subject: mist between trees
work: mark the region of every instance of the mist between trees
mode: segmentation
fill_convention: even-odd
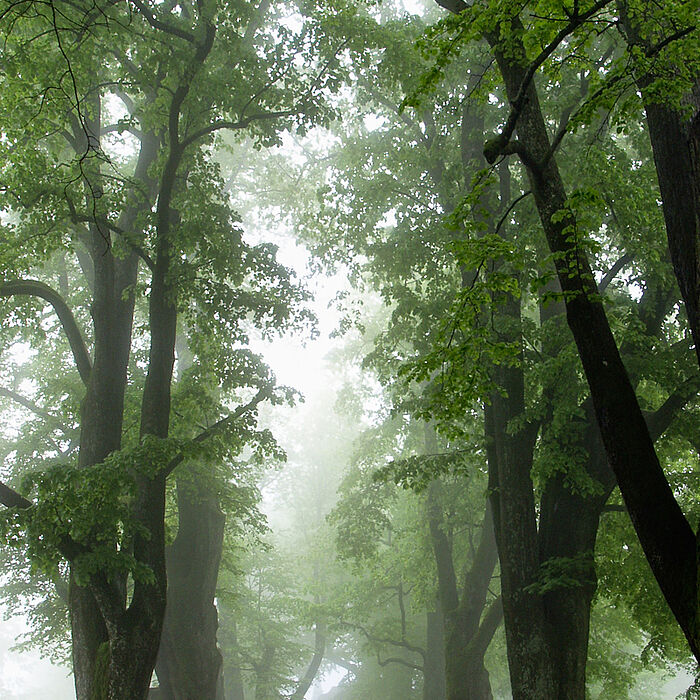
[[[697,0],[548,0],[514,3],[507,0],[290,0],[0,0],[0,396],[2,604],[29,624],[19,644],[71,669],[77,700],[564,700],[700,698],[697,528],[700,511],[700,39]],[[0,680],[4,692],[27,698],[14,682]]]

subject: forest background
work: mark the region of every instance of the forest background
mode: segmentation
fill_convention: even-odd
[[[302,699],[324,673],[337,684],[327,697],[466,700],[495,698],[676,697],[695,697],[694,668],[700,652],[697,582],[697,410],[700,279],[700,56],[697,2],[441,2],[418,5],[366,2],[67,2],[16,0],[2,3],[0,146],[2,344],[4,601],[9,612],[27,614],[31,627],[23,643],[72,666],[77,698]],[[277,379],[264,358],[278,354],[324,377],[318,355],[291,352],[291,340],[328,334],[334,325],[333,380],[304,406],[294,381]],[[315,282],[304,275],[334,275],[331,320],[311,304]]]

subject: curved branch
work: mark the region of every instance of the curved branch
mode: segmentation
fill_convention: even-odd
[[[426,654],[426,650],[410,643],[404,640],[397,640],[386,637],[379,637],[372,634],[364,627],[361,625],[341,620],[340,623],[350,628],[359,631],[369,642],[380,644],[386,644],[402,648],[419,655],[425,660]],[[420,668],[416,666],[415,668]]]
[[[174,25],[161,21],[151,12],[146,4],[140,0],[130,0],[139,13],[148,23],[153,28],[186,40],[191,43],[195,43],[195,38],[193,34]]]
[[[685,405],[698,395],[698,390],[700,387],[700,381],[696,375],[685,381],[673,391],[656,411],[649,413],[645,413],[645,418],[652,440],[656,441],[666,430],[670,426],[674,419]]]
[[[317,622],[315,626],[315,647],[314,654],[303,677],[301,678],[295,691],[290,697],[290,700],[303,700],[315,679],[324,657],[326,644],[325,625],[321,622]]]
[[[382,661],[379,652],[377,654],[377,659],[378,665],[383,667],[388,665],[394,663],[405,666],[409,668],[414,670],[424,672],[424,667],[405,660],[399,657],[390,657]]]
[[[219,120],[192,133],[182,140],[180,145],[183,149],[207,135],[220,130],[241,130],[256,121],[261,121],[291,116],[299,114],[299,110],[290,110],[292,109],[269,112],[264,112],[248,116],[237,121]]]
[[[91,360],[79,327],[68,305],[58,293],[46,284],[37,280],[15,280],[7,282],[0,283],[0,296],[8,297],[13,296],[33,296],[41,298],[48,302],[54,309],[65,331],[79,373],[84,384],[88,384],[92,368]]]

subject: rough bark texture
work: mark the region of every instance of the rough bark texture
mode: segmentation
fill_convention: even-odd
[[[651,98],[646,89],[661,77],[653,73],[637,75],[637,84],[642,92],[647,123],[660,189],[670,256],[684,302],[697,356],[700,364],[700,75],[685,97],[684,110]],[[619,2],[620,25],[629,44],[648,55],[654,51],[652,40],[642,35],[640,28],[628,13],[626,2]]]
[[[677,599],[681,615],[689,613],[695,590],[691,562],[692,535],[671,495],[653,451],[653,447],[600,304],[596,300],[592,274],[576,240],[565,232],[576,228],[572,217],[560,216],[566,209],[566,197],[532,82],[534,71],[524,58],[525,52],[516,43],[523,29],[515,19],[508,53],[502,52],[497,32],[488,37],[505,82],[513,114],[508,124],[515,128],[519,140],[511,141],[512,131],[488,142],[483,150],[491,163],[500,155],[517,153],[528,170],[532,190],[551,250],[562,255],[557,258],[557,271],[567,303],[567,317],[582,357],[593,395],[583,447],[589,454],[587,472],[602,486],[599,496],[584,498],[557,476],[546,485],[540,504],[540,527],[537,531],[530,473],[535,435],[524,429],[512,434],[508,424],[523,416],[522,375],[518,368],[497,368],[497,383],[507,394],[496,394],[486,412],[490,481],[500,558],[509,661],[514,698],[584,699],[590,605],[595,586],[593,553],[600,512],[615,482],[606,463],[606,454],[631,491],[625,498],[636,502],[646,551],[657,558],[662,555],[666,517],[670,525],[674,552],[656,570],[665,591]],[[531,593],[540,564],[553,561],[575,560],[582,585],[551,591],[543,596]],[[506,338],[518,342],[519,310],[513,302],[500,310]],[[436,0],[450,12],[460,12],[468,6],[461,0]],[[646,466],[643,483],[634,483],[632,466],[637,459]],[[628,424],[627,410],[635,412],[627,435],[620,441],[615,429]],[[661,504],[657,507],[649,496],[662,490]],[[687,562],[679,567],[672,564],[675,553]],[[680,567],[683,584],[672,581]],[[605,450],[595,424],[601,424]],[[641,522],[648,513],[652,522]]]
[[[167,554],[168,587],[166,613],[156,669],[163,700],[217,700],[221,682],[222,658],[216,643],[218,616],[214,601],[217,579],[223,544],[225,518],[219,507],[217,498],[194,485],[179,482],[177,486],[179,525],[178,534]]]
[[[135,254],[119,260],[112,254],[109,231],[105,231],[96,221],[89,224],[91,269],[93,298],[91,311],[94,333],[93,360],[81,413],[79,467],[88,467],[101,463],[111,452],[120,449],[127,367],[130,351],[134,298],[129,291],[136,281],[137,261]],[[108,640],[108,630],[92,588],[101,584],[95,580],[89,588],[76,586],[71,575],[69,598],[71,617],[74,674],[77,700],[90,700],[98,690],[93,684],[101,682],[95,678],[96,674],[103,673],[108,663],[97,664],[98,658]],[[99,118],[86,124],[95,141],[99,143],[100,123]],[[92,171],[92,192],[101,190],[99,173]],[[100,115],[99,97],[91,105],[93,115]],[[82,134],[75,134],[76,140]]]
[[[554,673],[549,654],[544,603],[541,596],[527,588],[536,583],[540,565],[535,516],[533,485],[530,477],[534,437],[525,430],[511,433],[508,428],[510,421],[521,417],[524,409],[522,372],[517,368],[501,368],[497,384],[507,390],[507,396],[494,395],[487,411],[487,438],[491,444],[489,459],[490,489],[501,569],[501,585],[511,685],[514,699],[554,698]]]

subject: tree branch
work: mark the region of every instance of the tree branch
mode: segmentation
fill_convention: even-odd
[[[63,423],[57,416],[53,415],[25,397],[14,391],[0,386],[0,395],[5,396],[20,405],[37,415],[53,423],[57,426],[67,435],[71,430],[68,426]]]
[[[207,135],[216,131],[225,129],[230,130],[239,130],[246,127],[255,121],[273,119],[298,114],[299,110],[279,110],[281,111],[267,112],[251,115],[237,121],[219,120],[187,136],[181,143],[183,149]]]
[[[78,325],[69,307],[60,295],[46,284],[37,280],[14,280],[8,282],[0,283],[0,296],[8,297],[13,296],[34,296],[42,298],[52,305],[65,331],[78,370],[84,385],[88,384],[92,366],[89,354]]]
[[[380,654],[377,651],[377,657],[378,665],[383,667],[393,663],[399,664],[415,670],[423,672],[424,671],[424,667],[405,660],[399,657],[390,657],[382,661]]]
[[[407,650],[420,655],[425,660],[426,653],[425,649],[411,644],[404,640],[397,640],[385,637],[379,637],[372,634],[364,627],[361,625],[341,620],[340,623],[358,631],[371,642],[381,644],[386,644],[406,649]]]
[[[475,652],[483,657],[503,617],[502,597],[498,596],[490,605],[482,620],[477,632],[468,645],[471,652]]]
[[[154,28],[177,37],[182,38],[191,43],[196,43],[194,35],[174,25],[161,21],[153,14],[142,0],[130,0],[136,8],[141,16]]]
[[[34,504],[16,491],[10,487],[1,482],[0,483],[0,503],[9,508],[27,509],[33,506]]]
[[[670,425],[680,410],[690,401],[697,396],[700,385],[700,380],[696,375],[684,382],[672,393],[668,397],[665,401],[656,411],[649,413],[645,413],[645,418],[651,438],[654,442],[661,436]]]
[[[314,681],[324,657],[326,644],[325,627],[324,623],[320,622],[316,622],[315,627],[315,647],[314,654],[303,677],[301,678],[295,691],[290,697],[290,700],[303,700]]]
[[[635,258],[631,253],[626,253],[618,260],[617,260],[603,277],[598,285],[598,291],[602,294],[618,273]]]
[[[541,50],[539,54],[530,64],[525,72],[516,97],[511,103],[511,111],[504,127],[499,136],[499,140],[505,144],[511,139],[527,95],[527,91],[536,72],[566,38],[587,20],[611,2],[611,0],[599,0],[585,12],[581,14],[577,13],[573,14],[565,26],[561,29],[550,43]]]
[[[271,394],[269,388],[264,388],[259,390],[253,399],[246,404],[238,408],[227,416],[221,419],[203,431],[189,442],[187,448],[204,442],[214,435],[233,423],[245,414],[253,409],[261,402],[269,398]],[[183,451],[170,460],[166,466],[164,472],[166,477],[170,475],[176,467],[184,461],[185,457],[185,452]]]

